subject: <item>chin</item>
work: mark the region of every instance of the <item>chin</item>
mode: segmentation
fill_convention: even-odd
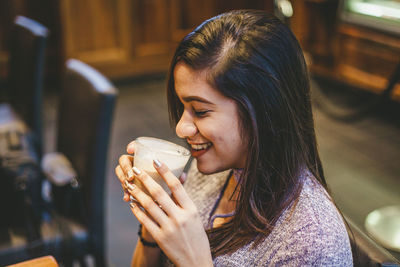
[[[203,174],[208,175],[224,171],[228,169],[229,168],[220,168],[217,166],[212,166],[212,164],[200,163],[202,162],[197,161],[197,168],[199,172]]]

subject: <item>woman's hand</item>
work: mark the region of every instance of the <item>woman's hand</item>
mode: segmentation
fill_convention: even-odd
[[[134,178],[134,174],[132,169],[133,165],[133,158],[132,154],[134,154],[134,141],[133,141],[128,144],[127,149],[127,153],[131,155],[124,155],[120,156],[119,161],[119,165],[115,168],[115,172],[120,181],[122,188],[124,192],[123,200],[127,202],[131,201],[130,200],[129,194],[125,186],[125,180],[132,181]]]
[[[138,220],[147,230],[155,240],[166,255],[176,266],[213,266],[212,259],[208,238],[201,221],[196,207],[187,194],[180,181],[168,168],[165,164],[155,160],[153,165],[158,172],[168,185],[171,191],[173,199],[165,192],[160,185],[156,182],[145,172],[134,167],[135,179],[139,179],[150,194],[150,196],[145,193],[138,187],[131,183],[128,188],[129,194],[133,196],[138,202],[140,206],[136,205],[132,203],[131,210]],[[123,158],[121,163],[126,166],[130,158]]]
[[[124,155],[120,156],[119,160],[119,164],[115,169],[115,173],[119,179],[123,190],[124,192],[123,200],[129,203],[130,199],[130,198],[129,194],[125,185],[125,180],[128,180],[129,182],[133,181],[134,177],[134,174],[132,169],[133,167],[134,157],[132,156],[134,153],[134,145],[135,141],[133,141],[128,144],[127,149],[127,153],[130,155]],[[179,181],[183,184],[186,178],[186,174],[184,173],[180,176]]]
[[[133,181],[134,177],[134,174],[132,169],[133,167],[134,157],[131,155],[135,153],[134,149],[134,145],[135,141],[131,141],[127,146],[127,153],[131,154],[129,155],[124,155],[120,156],[119,160],[119,164],[115,169],[115,173],[119,179],[120,182],[124,193],[123,198],[124,202],[129,202],[131,201],[130,196],[128,190],[125,185],[125,181]],[[146,228],[143,228],[142,235],[144,239],[150,242],[155,242],[153,238],[148,232]]]

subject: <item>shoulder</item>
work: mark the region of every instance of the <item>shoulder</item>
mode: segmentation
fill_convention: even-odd
[[[249,261],[251,266],[268,266],[272,265],[283,266],[353,266],[350,243],[346,228],[342,218],[325,189],[308,173],[303,180],[303,187],[297,202],[284,211],[277,222],[273,230],[260,244],[256,245],[251,243],[239,249],[231,255],[224,255],[216,262],[225,261],[241,262],[248,265]]]
[[[315,265],[319,266],[323,265],[336,266],[352,266],[352,255],[349,237],[342,217],[326,190],[321,186],[309,172],[306,172],[303,178],[303,187],[297,202],[290,207],[282,214],[273,231],[267,239],[274,244],[273,254],[270,254],[270,261],[278,264],[301,265]]]

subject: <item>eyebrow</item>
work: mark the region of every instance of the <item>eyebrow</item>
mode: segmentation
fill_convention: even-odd
[[[187,97],[182,97],[182,100],[186,102],[190,102],[195,101],[213,105],[213,103],[201,97],[197,96],[185,96]]]

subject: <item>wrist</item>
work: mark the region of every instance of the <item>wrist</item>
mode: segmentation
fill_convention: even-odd
[[[156,242],[152,235],[149,232],[146,228],[147,227],[142,226],[143,225],[139,225],[139,229],[141,227],[141,234],[142,238],[143,238],[150,242]]]
[[[141,224],[139,224],[138,235],[140,241],[143,246],[148,247],[159,248],[157,243],[155,241],[151,236],[151,235],[145,233],[148,233],[146,229],[145,231],[145,227],[144,229]]]

